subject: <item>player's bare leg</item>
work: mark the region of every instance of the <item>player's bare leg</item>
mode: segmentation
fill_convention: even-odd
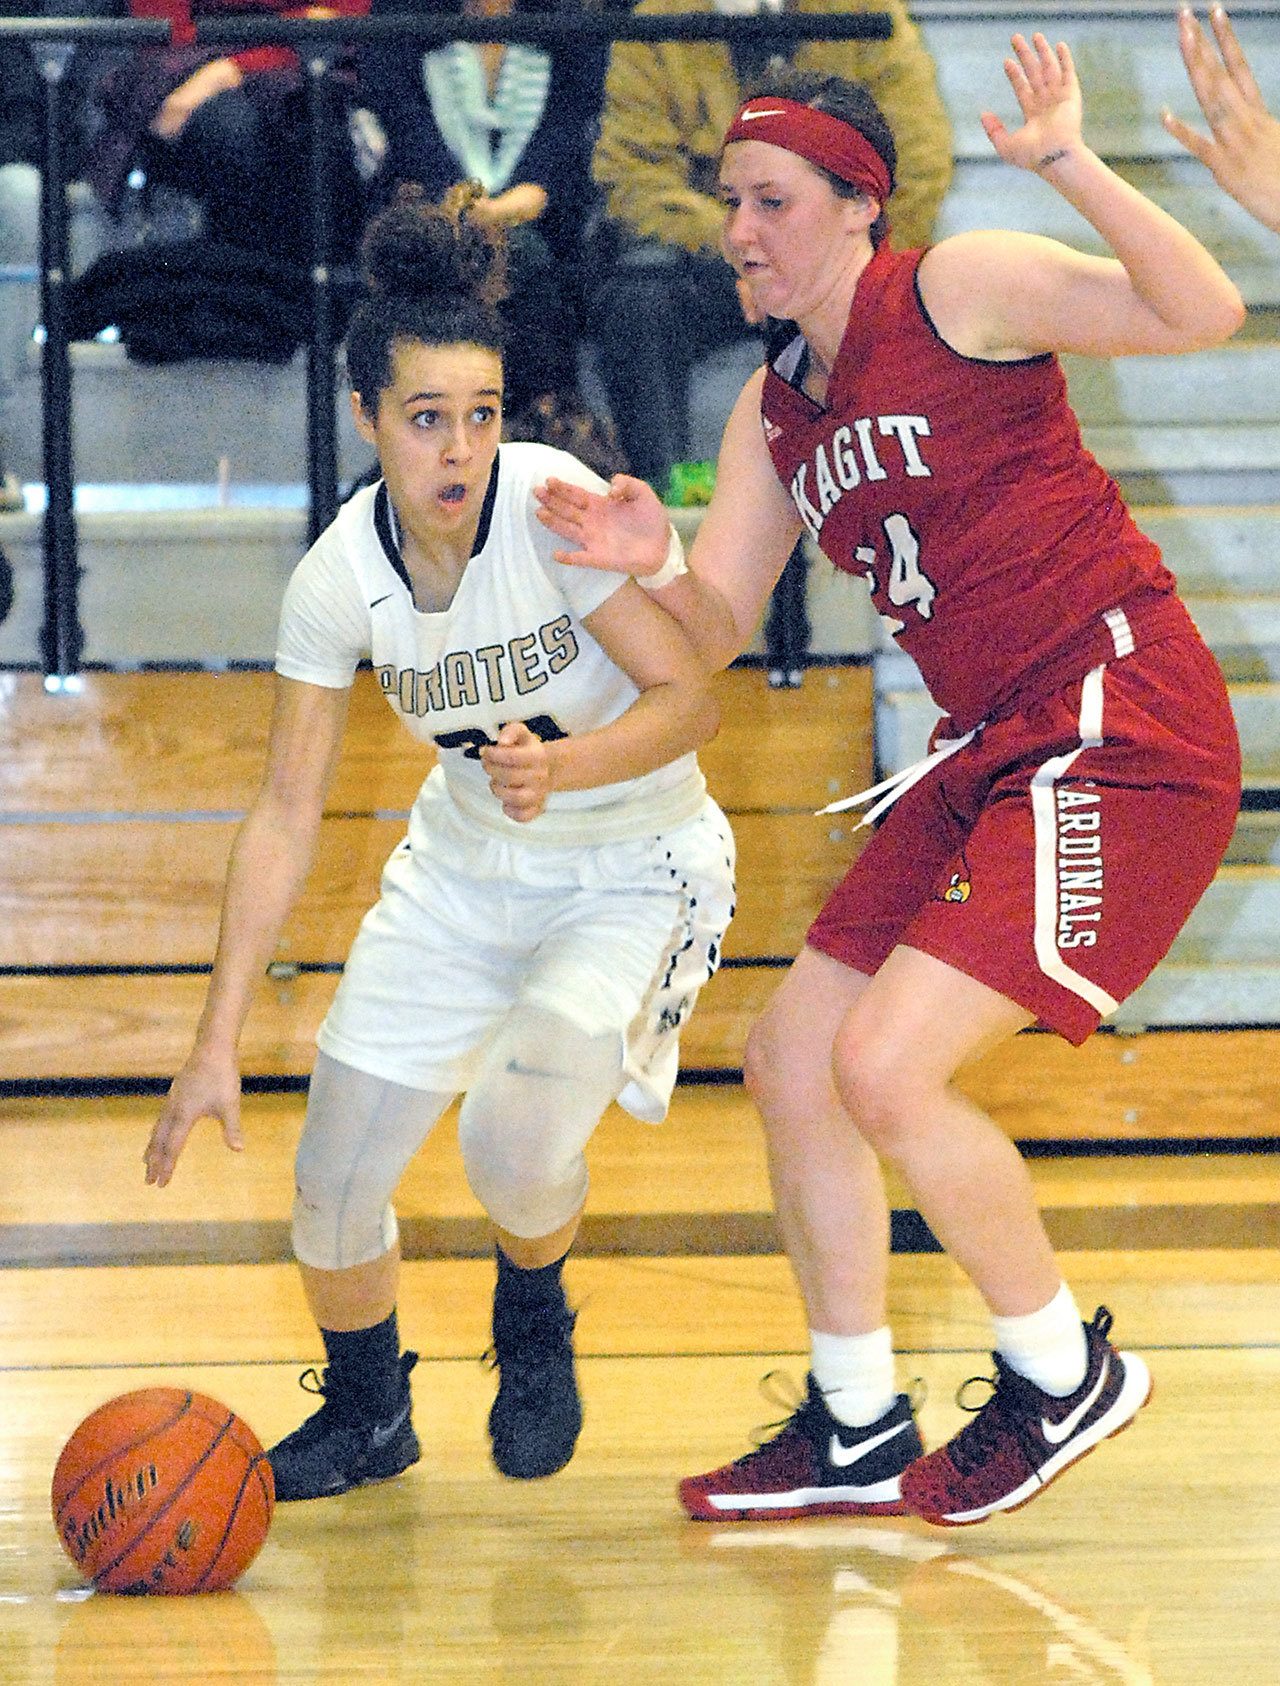
[[[833,1041],[833,1078],[846,1112],[869,1147],[902,1175],[937,1239],[969,1275],[995,1314],[1014,1315],[1037,1310],[1055,1294],[1062,1280],[1040,1217],[1026,1164],[1006,1134],[951,1084],[956,1070],[1033,1022],[1031,1015],[1013,1001],[929,955],[902,946],[893,952],[844,1016]]]
[[[886,1323],[890,1216],[879,1158],[855,1128],[835,1086],[831,1053],[839,1029],[872,980],[812,949],[804,949],[749,1036],[743,1077],[763,1119],[772,1193],[779,1227],[808,1315],[810,1328],[848,1336],[866,1334]]]
[[[886,1306],[889,1241],[889,1212],[879,1161],[854,1126],[833,1084],[832,1046],[839,1027],[869,984],[869,979],[813,950],[803,951],[748,1040],[745,1080],[763,1116],[770,1174],[779,1227],[805,1304],[810,1329],[811,1363],[804,1401],[775,1438],[727,1466],[681,1483],[680,1498],[689,1514],[703,1520],[772,1519],[812,1514],[897,1514],[902,1510],[898,1477],[923,1450],[907,1397],[896,1392]]]
[[[320,1328],[343,1332],[359,1330],[380,1323],[393,1312],[397,1303],[401,1255],[398,1243],[374,1260],[343,1270],[324,1270],[302,1263],[299,1267],[305,1294],[313,1317]]]
[[[548,1236],[525,1238],[497,1226],[497,1244],[510,1261],[522,1270],[538,1270],[563,1259],[570,1249],[578,1231],[581,1215],[581,1210],[563,1226]]]
[[[933,1232],[980,1289],[993,1315],[997,1346],[992,1393],[973,1421],[948,1444],[904,1473],[900,1489],[908,1508],[938,1523],[967,1523],[1027,1503],[1070,1464],[1129,1423],[1150,1395],[1150,1377],[1141,1358],[1115,1350],[1107,1339],[1112,1319],[1104,1307],[1086,1328],[1054,1259],[1025,1163],[1004,1132],[952,1086],[956,1070],[1030,1023],[1030,1015],[1012,1001],[928,954],[901,947],[893,953],[847,1015],[835,1038],[833,1067],[837,1089],[864,1139],[901,1174]]]

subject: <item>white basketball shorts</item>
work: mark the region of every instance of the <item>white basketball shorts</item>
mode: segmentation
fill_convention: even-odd
[[[389,1081],[427,1091],[461,1093],[472,1083],[495,1027],[517,1000],[531,1002],[560,1013],[590,1036],[615,1031],[625,1039],[621,1106],[644,1122],[663,1120],[677,1073],[679,1033],[701,986],[715,972],[733,907],[734,842],[727,820],[710,797],[697,817],[658,835],[596,846],[558,847],[501,838],[483,831],[461,815],[443,788],[424,796],[422,849],[399,844],[384,868],[379,899],[362,921],[331,1008],[317,1034],[318,1046],[332,1058]]]

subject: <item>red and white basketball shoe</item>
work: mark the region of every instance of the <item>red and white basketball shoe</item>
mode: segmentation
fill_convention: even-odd
[[[807,1377],[807,1397],[771,1440],[739,1459],[707,1474],[684,1479],[678,1489],[681,1503],[691,1518],[712,1521],[785,1519],[811,1515],[898,1515],[906,1513],[899,1493],[899,1476],[924,1452],[909,1399],[901,1394],[884,1417],[866,1427],[852,1428],[840,1423],[830,1412],[812,1376]]]
[[[1153,1384],[1145,1362],[1136,1355],[1118,1351],[1107,1338],[1112,1325],[1111,1312],[1099,1306],[1091,1323],[1085,1325],[1089,1364],[1080,1388],[1063,1398],[1045,1392],[1013,1370],[995,1353],[996,1377],[972,1379],[989,1382],[994,1390],[970,1423],[941,1448],[917,1461],[902,1477],[901,1492],[906,1510],[940,1526],[978,1523],[996,1512],[1015,1510],[1039,1495],[1057,1476],[1107,1438],[1126,1428],[1150,1397]]]

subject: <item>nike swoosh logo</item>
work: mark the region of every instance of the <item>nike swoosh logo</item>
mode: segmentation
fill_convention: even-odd
[[[538,1068],[526,1064],[514,1057],[508,1061],[506,1068],[509,1073],[516,1075],[533,1077],[556,1081],[564,1081],[565,1074]]]
[[[746,122],[762,117],[778,115],[786,115],[785,109],[777,108],[746,110],[740,114],[740,121]]]
[[[379,597],[369,604],[370,609],[376,608],[380,603],[389,599],[394,594],[390,593],[386,593]]]
[[[1096,1402],[1106,1382],[1109,1372],[1109,1355],[1104,1361],[1098,1380],[1088,1396],[1059,1423],[1053,1424],[1042,1416],[1040,1427],[1045,1440],[1052,1445],[1059,1445],[1073,1433],[1083,1418]]]
[[[401,1429],[409,1418],[411,1410],[411,1401],[409,1401],[389,1424],[375,1427],[370,1436],[371,1450],[382,1450]]]
[[[837,1467],[848,1467],[868,1456],[880,1446],[908,1429],[910,1425],[909,1421],[904,1421],[868,1439],[859,1441],[849,1448],[844,1445],[837,1434],[832,1434],[829,1449],[830,1462]]]

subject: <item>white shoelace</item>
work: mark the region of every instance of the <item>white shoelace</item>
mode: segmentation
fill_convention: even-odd
[[[872,823],[895,802],[939,764],[972,741],[981,727],[981,723],[960,738],[941,740],[936,748],[926,756],[866,790],[833,802],[816,811],[818,817],[846,811],[870,801],[873,805],[854,827],[854,831]]]

